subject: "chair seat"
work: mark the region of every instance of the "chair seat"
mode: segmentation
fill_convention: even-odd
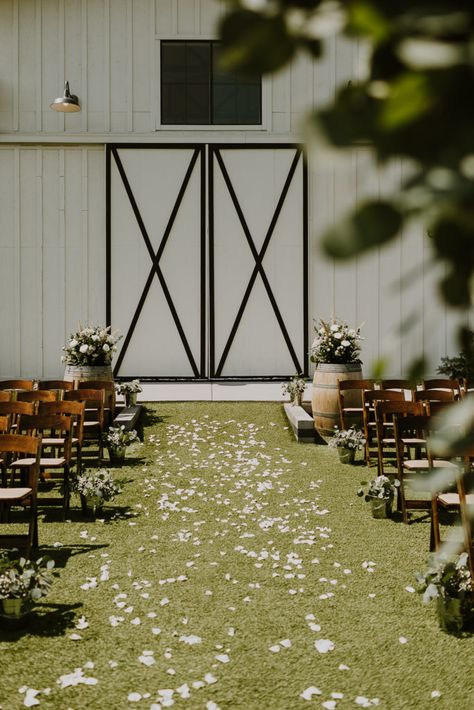
[[[347,413],[355,413],[353,412],[361,413],[363,412],[363,408],[361,407],[344,407],[344,412]]]
[[[417,459],[419,460],[405,461],[403,465],[405,469],[410,470],[426,470],[430,469],[430,464],[428,459]],[[449,461],[439,460],[434,460],[432,463],[434,469],[444,469],[448,468],[453,469],[458,469],[457,465]]]
[[[40,462],[40,468],[46,468],[63,467],[67,462],[65,458],[61,457],[50,457],[45,458],[41,457]],[[35,459],[23,458],[15,461],[10,465],[13,467],[17,467],[19,468],[31,466],[35,463]]]
[[[56,438],[51,437],[49,438],[46,437],[42,439],[42,443],[43,447],[50,446],[63,446],[65,442],[65,439],[60,437]],[[71,441],[73,445],[77,444],[78,443],[78,439],[73,437]]]
[[[27,497],[32,494],[32,489],[28,487],[10,487],[8,488],[4,487],[0,487],[0,502],[9,502],[15,500],[19,500]]]
[[[84,429],[87,428],[96,427],[100,426],[100,422],[95,420],[91,421],[84,421],[83,423]]]
[[[403,438],[401,439],[402,443],[407,444],[405,445],[410,445],[414,446],[419,445],[421,446],[426,444],[426,439],[413,437],[414,438]]]
[[[437,496],[437,501],[443,505],[448,507],[451,506],[455,506],[455,505],[459,506],[459,495],[456,493],[442,493]],[[468,505],[474,505],[474,494],[467,494],[466,497],[466,501]]]

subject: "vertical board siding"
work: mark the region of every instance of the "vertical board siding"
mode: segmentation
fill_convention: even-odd
[[[68,332],[80,322],[94,321],[105,322],[105,300],[104,173],[103,149],[99,148],[15,148],[0,148],[0,272],[0,292],[4,306],[1,318],[2,332],[10,333],[11,337],[2,339],[0,346],[1,376],[57,377],[61,374],[61,347]]]

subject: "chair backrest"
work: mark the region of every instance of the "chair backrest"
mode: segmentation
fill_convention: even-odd
[[[356,379],[354,380],[338,380],[338,390],[341,392],[345,390],[374,390],[374,380],[368,380]]]
[[[33,390],[34,385],[35,381],[30,379],[12,379],[10,380],[6,380],[0,381],[0,390],[11,389],[25,390],[28,391]]]
[[[38,390],[60,390],[65,391],[74,389],[74,383],[70,381],[62,380],[40,380],[38,383]]]
[[[19,392],[17,396],[17,401],[22,402],[42,402],[53,401],[57,399],[56,392],[52,390],[32,390],[34,391]]]
[[[38,415],[55,415],[72,416],[77,423],[77,426],[74,435],[79,441],[81,444],[83,439],[83,430],[85,406],[85,402],[75,401],[64,401],[39,403]]]
[[[408,380],[400,378],[393,378],[391,379],[385,379],[381,380],[380,384],[380,388],[385,390],[386,389],[390,390],[391,389],[414,390],[414,385]]]
[[[364,392],[364,403],[367,407],[375,403],[373,402],[380,401],[401,402],[405,402],[404,392],[400,391],[392,390],[374,390]]]
[[[12,393],[10,391],[6,390],[0,390],[0,402],[7,402],[11,401],[12,395]]]
[[[10,426],[15,425],[19,416],[23,414],[33,414],[35,410],[35,403],[31,402],[26,402],[11,401],[7,402],[0,402],[0,415],[7,415],[11,417]]]
[[[16,454],[26,454],[36,456],[36,454],[40,452],[41,448],[41,437],[12,434],[0,434],[0,453],[5,453],[10,452]]]
[[[0,433],[4,434],[9,432],[10,428],[10,416],[8,415],[0,415]]]
[[[110,409],[113,417],[115,413],[116,397],[115,383],[113,381],[91,380],[89,381],[80,381],[77,386],[77,389],[81,390],[85,389],[96,390],[100,389],[105,391],[104,398],[104,406]]]
[[[446,390],[438,389],[423,389],[415,392],[415,402],[451,402],[455,400],[455,390],[450,389]]]
[[[460,384],[458,379],[438,378],[432,378],[423,380],[423,389],[428,390],[434,390],[438,389],[443,390],[453,390],[459,393],[461,389]]]
[[[42,437],[37,436],[10,434],[0,434],[0,454],[3,454],[2,458],[10,459],[10,457],[14,458],[27,456],[35,459],[34,464],[28,467],[28,485],[32,488],[34,495],[36,492],[39,474],[39,467]]]
[[[374,404],[377,422],[383,422],[389,420],[391,421],[394,415],[399,415],[405,417],[410,416],[421,416],[425,414],[422,402],[400,401],[390,401],[376,400]]]
[[[456,406],[458,400],[450,400],[448,401],[426,401],[424,402],[428,415],[435,416],[442,413],[451,407]]]
[[[97,417],[101,427],[104,423],[104,409],[105,389],[76,389],[78,390],[68,391],[64,393],[64,401],[85,402],[86,411],[92,409],[97,410]]]
[[[69,459],[71,452],[71,434],[73,422],[70,416],[60,415],[39,415],[21,415],[18,421],[18,433],[25,432],[31,435],[43,435],[55,437],[60,434],[64,439],[64,455]]]

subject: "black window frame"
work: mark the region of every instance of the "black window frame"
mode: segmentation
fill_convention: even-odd
[[[217,127],[223,129],[231,127],[242,129],[263,128],[263,75],[260,75],[258,96],[259,104],[259,121],[251,123],[222,123],[214,122],[214,82],[213,77],[214,51],[214,47],[222,44],[220,40],[213,39],[177,38],[160,39],[160,71],[159,75],[160,87],[160,128],[183,127],[193,127],[200,128]],[[163,48],[166,43],[183,44],[191,43],[194,44],[204,44],[210,46],[209,79],[209,123],[164,123],[163,118]]]

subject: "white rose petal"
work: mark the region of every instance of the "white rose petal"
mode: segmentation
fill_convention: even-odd
[[[319,639],[315,641],[314,645],[317,651],[322,654],[326,653],[333,650],[335,646],[335,645],[331,640],[327,639]]]
[[[300,697],[305,700],[311,700],[313,695],[321,695],[322,691],[318,688],[314,686],[311,686],[306,689],[300,694]]]

